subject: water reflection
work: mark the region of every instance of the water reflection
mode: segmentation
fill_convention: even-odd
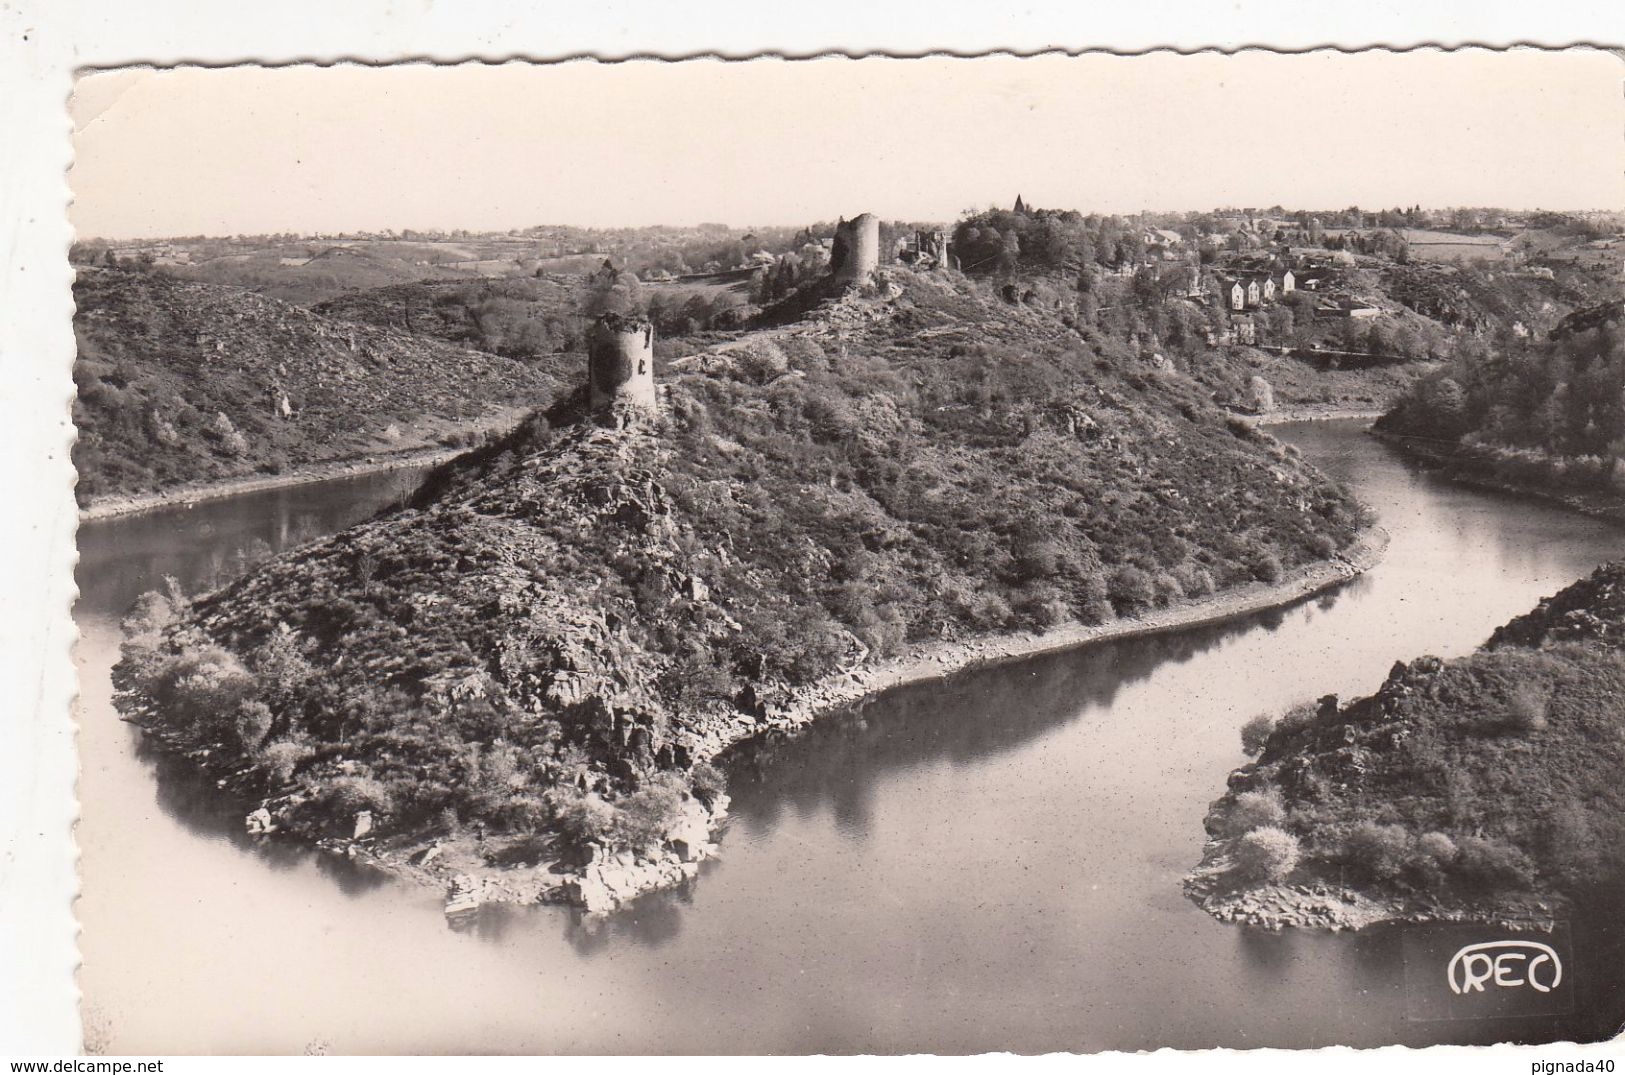
[[[1071,721],[1107,718],[1119,693],[1171,666],[1183,665],[1239,636],[1280,631],[1292,614],[1308,618],[1335,608],[1339,596],[1335,590],[1290,606],[1175,633],[1122,640],[1033,657],[1014,663],[974,669],[903,687],[792,732],[773,732],[746,742],[724,754],[735,823],[757,834],[771,830],[786,804],[805,818],[828,806],[846,835],[861,839],[872,811],[872,797],[886,771],[910,770],[933,758],[963,767],[1018,749]]]

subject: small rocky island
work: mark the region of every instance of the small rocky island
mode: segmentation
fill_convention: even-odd
[[[842,224],[827,280],[793,295],[752,328],[684,355],[666,354],[636,313],[604,313],[591,329],[588,385],[540,409],[518,431],[440,468],[408,505],[272,560],[210,594],[147,594],[131,615],[117,680],[122,713],[216,784],[222,809],[240,811],[251,834],[286,834],[447,890],[453,911],[491,900],[560,900],[597,912],[694,875],[727,811],[726,780],[712,761],[733,743],[793,727],[889,683],[1063,642],[1173,625],[1290,600],[1347,578],[1377,554],[1364,508],[1289,449],[1214,405],[1212,392],[1171,362],[1085,328],[1046,304],[1010,300],[945,267],[875,269],[872,216]]]
[[[1497,630],[1479,651],[1454,661],[1425,657],[1396,665],[1376,694],[1341,705],[1334,695],[1291,710],[1278,721],[1258,717],[1243,729],[1244,746],[1259,759],[1236,771],[1205,821],[1209,839],[1201,865],[1186,879],[1187,893],[1216,918],[1266,927],[1356,928],[1387,921],[1479,921],[1543,929],[1573,903],[1595,902],[1625,883],[1625,560],[1605,565]]]

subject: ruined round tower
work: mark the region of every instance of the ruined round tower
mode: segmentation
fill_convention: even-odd
[[[589,406],[594,413],[605,411],[622,404],[645,410],[654,410],[657,405],[653,372],[653,331],[651,323],[644,319],[608,313],[597,319],[590,330],[588,342],[589,376]]]
[[[839,284],[864,282],[879,266],[879,219],[872,214],[865,212],[850,220],[843,220],[837,226],[831,252],[831,276]]]

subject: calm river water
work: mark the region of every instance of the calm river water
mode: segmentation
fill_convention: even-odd
[[[117,619],[134,597],[169,573],[194,586],[241,567],[241,551],[284,547],[348,524],[400,496],[414,479],[401,473],[255,495],[85,527],[80,536],[81,943],[88,1040],[113,1053],[258,1052],[948,1052],[1463,1043],[1607,1036],[1625,1016],[1619,939],[1606,922],[1574,924],[1577,1011],[1566,1018],[1418,1021],[1406,1018],[1402,932],[1264,934],[1214,922],[1182,897],[1179,878],[1200,858],[1203,813],[1241,758],[1237,730],[1250,715],[1328,692],[1370,693],[1396,658],[1467,653],[1496,626],[1625,548],[1619,531],[1556,509],[1441,484],[1345,422],[1285,426],[1275,431],[1374,505],[1394,539],[1385,563],[1334,595],[1230,625],[1056,655],[907,689],[731,764],[735,812],[718,859],[688,892],[655,895],[598,924],[562,908],[488,908],[470,932],[447,930],[436,893],[373,881],[290,846],[249,847],[237,818],[217,818],[193,783],[167,776],[110,708],[108,670],[116,655]]]

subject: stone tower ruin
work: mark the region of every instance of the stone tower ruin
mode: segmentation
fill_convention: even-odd
[[[645,319],[607,313],[597,319],[590,330],[588,342],[589,376],[589,406],[595,414],[622,404],[644,410],[656,409],[656,397],[653,373],[653,325]]]
[[[838,223],[831,250],[830,271],[835,282],[845,284],[856,283],[866,280],[879,266],[879,219],[867,211],[849,221],[843,220]]]

